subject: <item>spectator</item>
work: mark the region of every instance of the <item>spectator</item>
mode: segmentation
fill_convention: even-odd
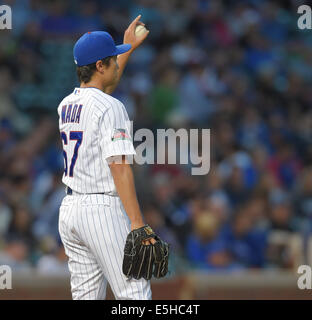
[[[29,248],[24,242],[25,241],[15,238],[7,237],[4,247],[2,251],[0,251],[0,265],[7,265],[11,267],[13,271],[28,272],[32,270],[31,265],[27,259],[30,253]]]
[[[7,236],[14,238],[18,238],[19,239],[29,246],[30,249],[33,249],[35,245],[35,240],[31,230],[32,224],[32,217],[29,208],[28,207],[19,205],[13,208],[12,217],[9,227],[8,226]]]
[[[247,206],[240,209],[235,215],[230,225],[226,226],[223,231],[223,235],[234,261],[247,268],[261,268],[265,266],[266,260],[267,239],[267,235],[266,231],[260,230],[255,228],[255,221],[250,211],[251,207]]]
[[[231,270],[240,268],[240,266],[236,265],[231,255],[228,250],[226,242],[220,237],[220,226],[219,222],[215,216],[208,212],[203,212],[196,216],[193,223],[193,233],[189,238],[187,244],[187,249],[188,258],[195,268],[214,271],[219,270]]]

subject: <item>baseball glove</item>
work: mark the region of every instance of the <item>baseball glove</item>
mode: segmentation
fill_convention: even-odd
[[[145,226],[138,229],[133,230],[128,234],[124,250],[123,268],[123,272],[130,280],[131,278],[138,279],[143,278],[147,280],[150,280],[152,276],[159,278],[163,277],[167,274],[168,270],[169,249],[169,245],[158,237],[148,225]],[[154,237],[157,243],[147,245],[143,244],[143,241]]]

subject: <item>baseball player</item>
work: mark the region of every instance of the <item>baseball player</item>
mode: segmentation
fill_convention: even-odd
[[[130,134],[129,119],[124,105],[110,95],[118,84],[126,64],[131,54],[147,37],[148,32],[138,37],[135,34],[135,28],[139,25],[144,25],[138,16],[129,26],[124,35],[124,44],[116,46],[112,38],[108,33],[101,31],[87,32],[74,45],[74,59],[77,66],[77,74],[81,85],[63,99],[58,108],[60,133],[63,145],[64,165],[63,182],[66,186],[66,194],[60,207],[59,220],[59,232],[69,260],[68,264],[71,275],[71,289],[73,299],[105,299],[107,283],[109,283],[116,299],[151,300],[150,277],[140,278],[126,277],[123,268],[124,249],[127,236],[131,230],[145,231],[145,237],[142,241],[146,248],[155,244],[155,239],[151,235],[151,230],[146,228],[137,200],[131,167],[127,161],[127,156],[135,154]],[[126,266],[128,275],[131,275],[132,266],[130,261],[132,257],[129,252]],[[122,157],[122,163],[116,162],[116,157]]]

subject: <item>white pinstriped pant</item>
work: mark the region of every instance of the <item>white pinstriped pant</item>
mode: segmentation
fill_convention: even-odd
[[[144,279],[136,280],[134,279],[128,280],[122,272],[123,251],[126,238],[130,230],[130,221],[122,205],[120,198],[101,194],[92,194],[86,195],[73,193],[73,195],[66,195],[63,200],[60,208],[59,221],[59,231],[67,255],[69,259],[68,263],[71,276],[71,286],[72,296],[74,300],[98,300],[105,299],[108,281],[116,299],[121,300],[150,300],[152,295],[151,293],[150,282]]]

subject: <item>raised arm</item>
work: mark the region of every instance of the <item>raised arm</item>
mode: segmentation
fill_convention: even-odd
[[[143,25],[145,24],[138,20],[142,17],[140,15],[134,19],[126,30],[124,34],[124,39],[123,43],[126,44],[131,44],[131,50],[123,54],[119,55],[118,54],[117,60],[118,66],[119,64],[118,75],[118,79],[115,84],[106,88],[105,93],[110,94],[114,91],[118,84],[120,80],[123,73],[125,67],[133,51],[142,44],[143,41],[145,40],[149,33],[149,31],[148,31],[144,34],[142,36],[138,37],[135,36],[135,29],[137,25]]]

